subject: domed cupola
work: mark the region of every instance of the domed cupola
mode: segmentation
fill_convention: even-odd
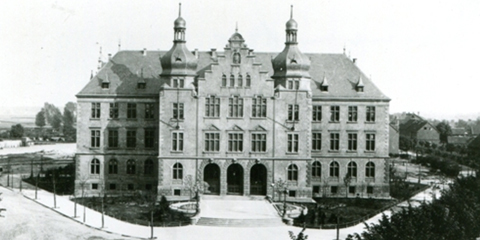
[[[239,49],[237,48],[245,47],[244,43],[245,41],[243,37],[238,31],[238,24],[237,24],[235,29],[235,33],[229,38],[228,43],[229,41],[229,46],[234,49]]]
[[[305,55],[298,49],[297,36],[298,24],[293,18],[293,5],[291,8],[291,16],[290,20],[286,24],[286,38],[285,47],[283,51],[275,57],[272,61],[274,72],[272,78],[295,78],[304,77],[308,78],[311,76],[309,74],[310,62],[309,58]]]
[[[160,59],[162,68],[162,74],[160,75],[166,76],[173,75],[188,76],[186,75],[192,76],[196,75],[197,64],[197,60],[195,56],[187,49],[186,44],[185,38],[186,22],[181,16],[181,3],[179,6],[179,16],[174,22],[174,44],[172,48]]]

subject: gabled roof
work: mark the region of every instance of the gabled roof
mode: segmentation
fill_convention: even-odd
[[[436,131],[437,131],[434,125],[429,122],[425,120],[415,119],[410,119],[402,123],[400,123],[400,132],[403,133],[415,133],[417,132],[426,125],[430,125]]]
[[[145,54],[141,51],[120,51],[111,58],[77,95],[77,97],[108,96],[147,96],[152,97],[157,96],[163,83],[159,76],[162,72],[160,61],[160,57],[166,53],[166,51],[149,51]],[[311,81],[311,86],[313,98],[324,99],[372,99],[376,100],[389,101],[390,99],[381,92],[360,70],[348,57],[343,54],[307,54],[311,61],[310,71]],[[255,62],[261,64],[260,70],[267,72],[269,77],[273,75],[271,59],[280,53],[260,53],[255,53]],[[210,69],[210,65],[216,64],[210,52],[198,52],[198,61],[197,72],[200,78],[204,75],[204,72]],[[320,86],[326,76],[329,87],[328,92],[320,92]],[[357,92],[355,88],[358,82],[359,77],[361,77],[364,85],[364,92]],[[105,80],[107,73],[110,84],[108,89],[101,89],[101,82]],[[146,83],[146,89],[137,89],[137,83],[143,79]],[[217,52],[218,56],[222,56],[222,52]]]

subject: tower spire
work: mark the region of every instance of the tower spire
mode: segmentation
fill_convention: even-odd
[[[238,22],[237,20],[236,25],[235,32],[238,33]]]
[[[179,17],[181,17],[181,3],[179,3]]]
[[[293,5],[291,5],[291,10],[290,19],[293,19]]]

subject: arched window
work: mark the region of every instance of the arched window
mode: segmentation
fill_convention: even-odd
[[[233,59],[233,63],[236,64],[240,64],[241,62],[241,58],[239,53],[237,51],[235,54],[234,52]]]
[[[240,74],[238,77],[238,86],[241,87],[243,86],[243,76]]]
[[[234,87],[235,85],[235,81],[234,76],[232,73],[230,76],[230,87]]]
[[[297,181],[298,179],[298,167],[294,164],[290,164],[288,167],[288,180],[291,181]]]
[[[175,165],[173,167],[173,179],[183,179],[183,167],[181,163],[175,163]]]
[[[375,164],[372,162],[368,162],[366,165],[366,177],[370,177],[374,178],[375,176]]]
[[[127,162],[127,166],[126,171],[127,174],[135,174],[136,172],[136,165],[135,160],[131,159],[130,158]]]
[[[227,86],[227,78],[225,74],[223,74],[222,77],[222,86],[225,87]]]
[[[354,162],[350,162],[348,165],[347,174],[348,176],[356,178],[357,176],[357,164]]]
[[[118,161],[115,159],[111,159],[109,162],[109,174],[118,174]]]
[[[251,83],[251,78],[249,74],[247,74],[246,79],[246,86],[249,87],[250,87]]]
[[[312,177],[319,178],[321,177],[321,166],[320,162],[316,161],[312,164]]]
[[[91,162],[91,174],[100,174],[100,161],[98,159],[94,158]]]
[[[152,160],[151,159],[147,159],[146,161],[145,159],[144,168],[144,174],[148,175],[153,174],[154,170],[154,164]]]
[[[330,177],[339,177],[339,166],[338,162],[335,161],[330,164]]]

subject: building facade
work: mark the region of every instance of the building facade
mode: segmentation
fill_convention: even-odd
[[[345,54],[304,54],[299,50],[297,39],[298,23],[292,18],[286,23],[286,40],[284,50],[278,53],[255,52],[246,46],[244,37],[237,30],[229,39],[223,51],[188,51],[185,40],[186,22],[180,15],[174,22],[174,41],[170,51],[119,51],[105,64],[78,95],[76,194],[97,194],[102,191],[112,194],[155,189],[159,195],[175,198],[191,196],[193,184],[201,185],[205,194],[228,195],[274,195],[279,182],[285,182],[290,200],[300,200],[323,196],[388,197],[389,99],[371,82]]]

